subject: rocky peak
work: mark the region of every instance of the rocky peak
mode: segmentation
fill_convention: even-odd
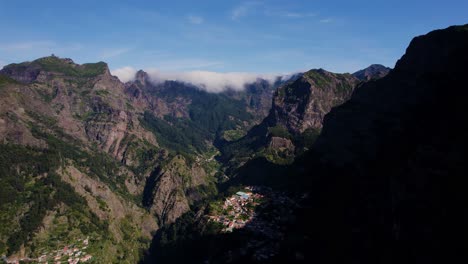
[[[301,77],[295,81],[278,88],[274,96],[272,109],[268,118],[269,126],[283,126],[290,132],[294,134],[299,134],[303,132],[308,128],[321,129],[324,116],[335,106],[342,103],[350,97],[355,85],[358,83],[358,79],[349,74],[335,74],[322,69],[308,71]]]
[[[465,71],[468,58],[468,54],[465,49],[468,45],[468,40],[466,37],[468,30],[468,24],[461,26],[453,26],[443,30],[436,30],[426,35],[417,37],[412,40],[403,57],[396,63],[396,68],[401,71],[420,72],[444,72],[449,71],[458,72]]]
[[[389,68],[379,64],[373,64],[368,67],[364,69],[358,71],[352,74],[361,81],[369,81],[369,80],[381,78],[385,76],[390,72],[391,68]]]
[[[136,73],[135,78],[135,80],[133,81],[141,83],[143,85],[147,85],[147,84],[150,80],[149,74],[142,70],[140,70]]]

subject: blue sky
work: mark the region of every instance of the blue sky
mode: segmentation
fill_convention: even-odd
[[[427,1],[373,0],[359,1],[283,0],[235,1],[225,0],[203,1],[106,1],[102,0],[58,1],[47,0],[37,1],[14,1],[0,0],[0,65],[30,60],[53,53],[61,57],[69,57],[80,63],[100,61],[107,61],[112,69],[127,67],[177,72],[198,70],[221,72],[280,73],[292,72],[315,68],[322,68],[337,72],[352,72],[378,62],[392,68],[413,37],[438,28],[444,28],[450,25],[468,23],[468,1]]]

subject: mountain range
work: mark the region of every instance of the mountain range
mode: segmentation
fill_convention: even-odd
[[[145,71],[138,71],[133,81],[124,83],[111,74],[106,62],[77,65],[73,60],[52,56],[5,66],[0,72],[0,252],[5,261],[22,259],[34,261],[87,240],[86,252],[97,263],[170,263],[191,261],[197,263],[249,262],[290,263],[436,263],[463,258],[466,241],[464,176],[467,170],[463,157],[467,149],[464,108],[465,89],[463,79],[468,59],[468,29],[466,25],[436,31],[414,39],[393,70],[376,64],[353,74],[340,74],[318,69],[271,81],[258,79],[240,91],[229,89],[219,93],[210,93],[192,84],[173,81],[154,82]],[[296,205],[281,226],[284,236],[274,246],[248,231],[239,230],[226,234],[206,219],[215,204],[239,190],[240,186],[266,186],[285,195]],[[238,241],[249,241],[254,237],[261,243],[250,248]],[[262,260],[254,257],[273,247],[272,253]]]

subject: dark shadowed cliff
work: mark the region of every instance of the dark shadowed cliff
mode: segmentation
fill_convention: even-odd
[[[357,88],[349,101],[331,111],[325,118],[323,130],[310,154],[295,165],[294,172],[302,176],[311,194],[309,208],[302,210],[301,228],[295,231],[311,236],[306,244],[319,250],[307,257],[324,263],[446,263],[455,260],[466,260],[467,244],[468,196],[466,192],[468,166],[464,159],[468,146],[466,126],[468,122],[465,108],[468,92],[465,77],[468,72],[468,26],[465,25],[432,32],[414,39],[401,59],[387,77],[367,83]]]

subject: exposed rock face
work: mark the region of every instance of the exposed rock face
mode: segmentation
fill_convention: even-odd
[[[391,69],[382,65],[378,64],[373,64],[367,68],[356,72],[352,75],[362,81],[368,81],[373,79],[377,79],[381,78],[385,76],[389,73]]]
[[[311,226],[310,230],[317,240],[313,243],[324,246],[318,256],[309,255],[310,259],[319,259],[323,262],[379,263],[434,263],[466,261],[467,192],[466,194],[468,169],[464,158],[468,150],[466,103],[468,96],[466,84],[468,53],[468,25],[431,32],[424,36],[417,37],[412,41],[405,54],[387,76],[379,80],[369,82],[357,88],[349,101],[331,111],[325,118],[323,130],[314,147],[315,153],[301,166],[309,169],[305,175],[311,186],[311,199],[315,205],[301,226]]]
[[[283,148],[291,150],[293,153],[294,151],[294,146],[291,140],[279,137],[272,137],[270,143],[270,147],[273,148],[278,149]]]
[[[359,80],[350,74],[338,74],[329,72],[322,69],[309,71],[297,76],[278,88],[274,94],[271,109],[268,116],[258,125],[251,129],[246,136],[237,141],[231,142],[222,148],[223,158],[229,162],[229,167],[234,168],[254,157],[265,156],[272,162],[282,164],[291,163],[297,155],[308,149],[321,129],[325,115],[334,107],[348,100]]]
[[[26,66],[28,65],[21,65],[21,64],[16,67],[9,67],[7,66],[0,70],[0,73],[9,76],[19,82],[24,83],[31,83],[35,81],[38,77],[38,76],[41,72],[41,70],[39,66],[31,67]]]
[[[130,203],[110,190],[109,186],[101,182],[86,175],[73,167],[67,167],[60,171],[65,182],[67,182],[81,195],[86,199],[91,210],[101,219],[109,221],[111,225],[110,228],[113,233],[118,240],[122,240],[122,236],[121,231],[118,225],[120,221],[128,217],[132,223],[138,227],[146,238],[151,238],[152,234],[150,234],[158,229],[157,224],[152,216],[148,214],[145,210],[135,205]],[[105,201],[105,207],[98,202],[100,201]]]
[[[191,187],[195,187],[207,183],[206,174],[204,170],[200,167],[189,167],[184,158],[180,156],[176,156],[163,168],[154,172],[154,175],[147,180],[150,181],[149,186],[154,185],[154,188],[148,190],[147,204],[151,212],[158,216],[159,222],[162,224],[169,224],[174,222],[179,217],[190,209],[189,204],[189,200],[186,196],[186,191]],[[192,178],[192,173],[195,173],[196,176]]]
[[[192,87],[188,87],[181,83],[170,81],[164,82],[159,84],[152,82],[148,74],[140,69],[137,73],[134,81],[129,82],[125,84],[125,92],[135,103],[137,105],[146,106],[145,111],[151,111],[156,116],[162,118],[167,115],[178,117],[189,118],[188,107],[191,102],[190,97],[184,96],[183,92],[178,92],[179,88],[192,90],[196,88]],[[164,93],[166,90],[175,95],[170,98],[165,98]]]
[[[265,119],[270,127],[281,125],[293,134],[299,134],[303,132],[308,128],[321,129],[324,117],[333,107],[342,103],[350,97],[353,90],[358,81],[356,78],[349,74],[336,74],[321,69],[317,70],[312,70],[303,74],[301,78],[289,84],[283,86],[278,89],[275,94],[270,115]]]

